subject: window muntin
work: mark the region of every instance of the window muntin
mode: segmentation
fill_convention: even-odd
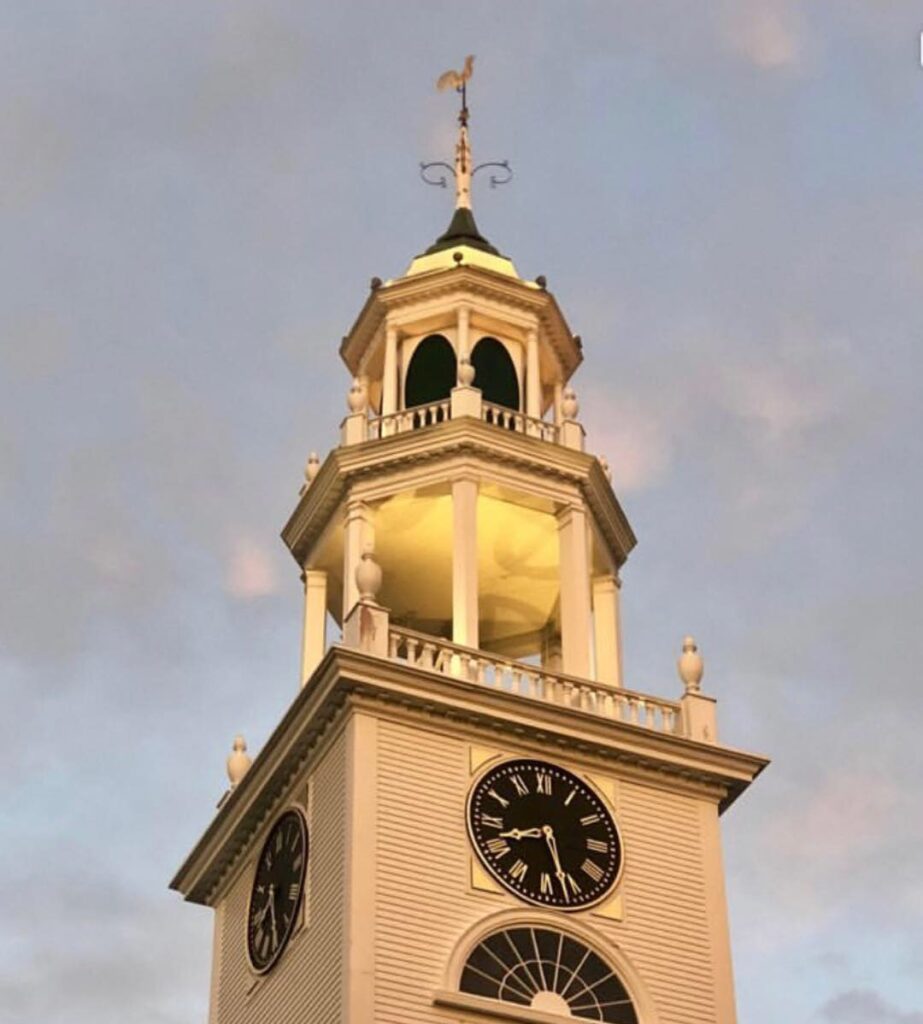
[[[620,979],[605,961],[581,941],[563,932],[543,927],[517,926],[495,932],[483,939],[468,955],[461,973],[460,990],[465,993],[553,1013],[558,1006],[563,1016],[615,1024],[637,1024],[637,1016],[630,998]]]

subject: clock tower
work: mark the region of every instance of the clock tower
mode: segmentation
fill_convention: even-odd
[[[232,788],[171,884],[188,900],[213,907],[215,919],[209,1024],[474,1024],[584,1020],[628,1024],[732,1024],[736,1020],[718,819],[768,762],[718,741],[714,699],[701,690],[702,660],[691,637],[682,642],[679,695],[657,696],[633,689],[622,668],[619,575],[636,539],[610,483],[608,468],[587,443],[570,381],[585,353],[544,280],[529,281],[479,232],[470,207],[472,169],[465,92],[472,63],[439,79],[462,95],[455,160],[456,206],[448,229],[396,279],[374,281],[339,351],[352,379],[339,444],[322,461],[312,454],[297,505],[281,533],[303,577],[305,598],[300,687],[280,723],[252,763],[239,737],[227,765]],[[332,617],[342,634],[329,644],[325,626]]]

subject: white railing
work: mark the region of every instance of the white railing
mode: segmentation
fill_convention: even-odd
[[[370,419],[368,426],[368,435],[370,439],[377,439],[407,432],[447,421],[451,418],[451,404],[449,398],[438,402],[414,407],[391,414]]]
[[[451,401],[447,399],[441,401],[419,406],[378,417],[371,417],[368,421],[368,439],[379,439],[442,423],[452,418]],[[488,424],[557,444],[559,438],[559,429],[556,425],[492,403],[481,403],[481,420]]]
[[[485,422],[499,427],[542,439],[551,442],[558,442],[558,429],[556,425],[537,418],[531,417],[506,407],[484,402],[482,406],[481,418]]]
[[[439,638],[392,626],[389,631],[389,657],[423,669],[460,678],[489,687],[547,703],[579,709],[607,719],[671,734],[680,733],[680,703],[648,696],[597,682],[588,681],[549,671],[541,667],[500,657],[487,652],[459,646]]]

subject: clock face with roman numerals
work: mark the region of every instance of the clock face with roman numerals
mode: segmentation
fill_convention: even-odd
[[[570,911],[584,909],[602,900],[616,883],[622,863],[622,848],[617,826],[601,797],[580,777],[552,763],[531,759],[516,759],[503,762],[489,769],[473,787],[468,797],[467,822],[470,837],[479,859],[490,874],[507,889],[529,903]]]
[[[303,893],[308,852],[308,832],[304,818],[299,810],[293,808],[284,812],[273,825],[259,855],[251,891],[247,921],[247,945],[250,962],[257,972],[264,973],[271,969],[280,957],[293,931]]]

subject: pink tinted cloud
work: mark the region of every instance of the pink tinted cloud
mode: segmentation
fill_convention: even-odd
[[[227,568],[226,585],[227,592],[232,596],[241,599],[251,599],[269,595],[277,591],[277,581],[271,558],[266,548],[249,538],[241,537],[233,539]]]

